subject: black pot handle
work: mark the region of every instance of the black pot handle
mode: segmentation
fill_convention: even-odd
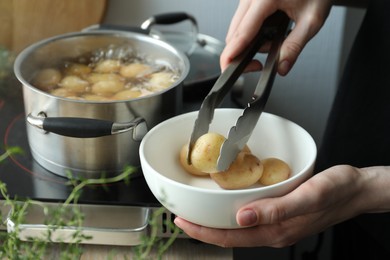
[[[41,112],[39,116],[34,116],[30,113],[27,117],[27,122],[31,125],[45,131],[68,137],[83,138],[90,138],[99,137],[117,134],[133,130],[133,141],[141,141],[144,136],[147,132],[147,126],[145,120],[142,118],[134,118],[131,122],[121,123],[105,120],[86,118],[60,117],[44,117]]]
[[[174,12],[172,13],[168,13],[158,14],[151,17],[146,20],[141,24],[141,28],[145,30],[149,30],[151,26],[156,24],[163,25],[168,25],[178,23],[187,20],[191,21],[193,25],[196,29],[196,31],[198,31],[198,27],[196,19],[191,15],[187,13],[183,12]]]
[[[151,30],[152,25],[169,25],[181,22],[187,20],[191,22],[192,27],[193,43],[189,49],[184,52],[188,55],[186,56],[191,56],[194,51],[197,47],[199,43],[198,42],[198,38],[199,30],[198,26],[197,21],[194,16],[184,12],[174,12],[170,13],[165,13],[159,14],[152,16],[146,20],[141,24],[141,29],[147,30]]]

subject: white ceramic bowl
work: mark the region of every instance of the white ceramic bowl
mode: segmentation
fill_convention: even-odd
[[[209,177],[199,177],[191,175],[182,168],[179,161],[179,153],[182,146],[188,142],[198,111],[185,114],[180,115],[163,122],[151,129],[143,139],[140,146],[140,155],[142,170],[150,190],[163,206],[176,215],[194,223],[215,228],[238,228],[236,221],[236,214],[239,208],[256,199],[285,195],[311,176],[317,153],[316,145],[313,139],[303,128],[292,122],[275,115],[263,113],[249,140],[248,145],[253,153],[260,158],[276,157],[285,161],[289,164],[292,170],[292,177],[280,183],[265,187],[259,184],[245,189],[235,190],[225,190],[221,188]],[[226,136],[231,126],[235,125],[237,119],[242,113],[243,109],[216,109],[209,132],[217,132]]]

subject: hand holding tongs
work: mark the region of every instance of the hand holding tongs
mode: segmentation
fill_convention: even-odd
[[[265,20],[263,25],[249,47],[230,64],[220,76],[204,100],[199,110],[198,117],[195,122],[189,145],[187,161],[191,165],[191,160],[190,156],[194,145],[197,139],[204,134],[208,132],[210,124],[213,118],[214,110],[220,103],[257,52],[266,41],[272,41],[271,47],[258,83],[251,101],[244,110],[242,115],[238,119],[235,126],[230,129],[227,140],[222,145],[217,163],[217,171],[225,171],[235,159],[238,154],[243,148],[249,139],[256,124],[264,108],[272,87],[277,68],[281,44],[285,38],[291,26],[291,22],[287,15],[282,12],[278,11]]]

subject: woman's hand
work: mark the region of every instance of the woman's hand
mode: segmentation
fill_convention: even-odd
[[[209,228],[190,223],[179,217],[175,218],[175,224],[191,237],[204,242],[226,247],[250,247],[265,246],[278,248],[291,245],[305,237],[321,232],[331,226],[358,215],[362,213],[390,211],[390,167],[373,167],[360,169],[344,165],[330,168],[317,174],[290,193],[281,197],[258,200],[247,205],[239,210],[236,217],[239,225],[247,228],[227,230]]]
[[[278,68],[279,75],[285,75],[289,72],[305,45],[320,29],[324,23],[329,13],[332,4],[332,0],[241,0],[229,28],[226,39],[226,47],[221,55],[220,64],[223,71],[230,62],[248,46],[261,27],[266,18],[278,10],[284,11],[295,23],[295,26],[282,45]],[[247,71],[253,71],[261,69],[262,65],[257,61],[254,61],[248,66]]]

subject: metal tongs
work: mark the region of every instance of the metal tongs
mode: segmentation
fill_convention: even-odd
[[[192,149],[197,139],[202,135],[207,133],[214,114],[214,110],[222,101],[246,67],[264,43],[271,41],[271,46],[260,77],[251,101],[248,104],[234,126],[230,130],[226,139],[221,148],[219,157],[217,163],[217,171],[223,171],[227,170],[238,154],[243,148],[249,139],[265,106],[267,100],[270,94],[277,69],[277,62],[279,58],[280,48],[292,24],[287,15],[281,11],[277,11],[265,20],[263,25],[249,47],[230,64],[220,76],[209,93],[205,98],[198,113],[198,117],[195,122],[189,145],[187,160],[191,165],[191,155]]]

